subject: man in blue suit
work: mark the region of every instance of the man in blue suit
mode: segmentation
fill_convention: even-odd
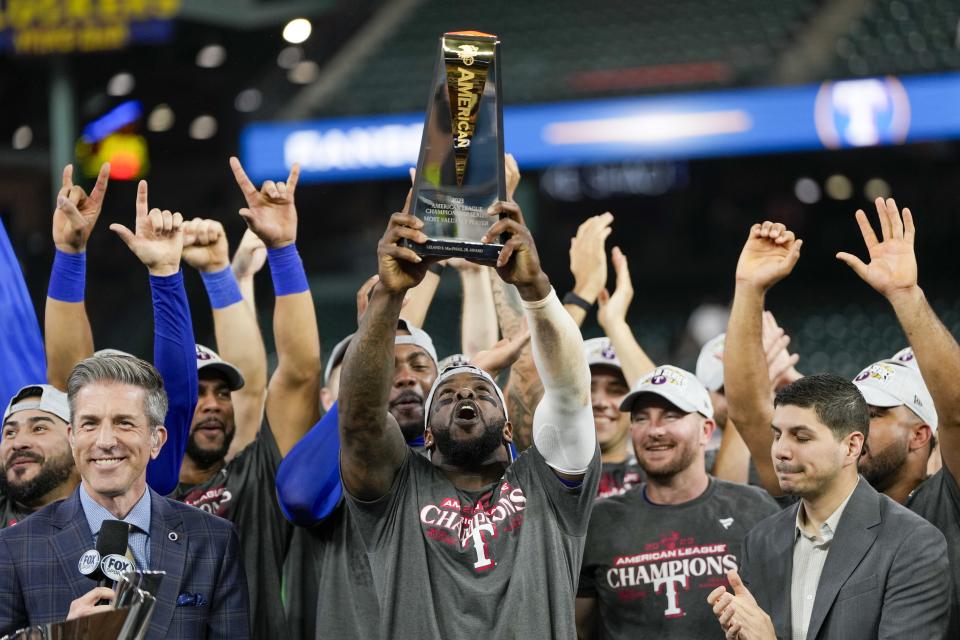
[[[152,639],[249,638],[249,620],[246,583],[236,530],[231,523],[159,495],[146,486],[147,462],[157,456],[167,437],[162,422],[168,403],[158,371],[146,361],[126,356],[102,356],[85,359],[72,371],[67,385],[72,418],[68,433],[73,454],[82,484],[68,498],[45,507],[17,525],[0,532],[0,636],[26,626],[76,618],[108,609],[110,605],[96,605],[100,599],[113,600],[113,590],[93,585],[77,568],[82,553],[94,547],[103,521],[117,519],[130,523],[129,549],[138,568],[165,571],[147,637]]]

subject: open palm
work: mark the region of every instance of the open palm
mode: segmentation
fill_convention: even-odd
[[[858,210],[855,216],[868,251],[870,262],[866,264],[854,255],[844,252],[839,252],[836,257],[848,265],[866,282],[885,297],[902,290],[909,289],[917,284],[918,272],[914,249],[915,229],[912,214],[908,208],[903,208],[902,217],[894,200],[878,198],[875,203],[880,223],[882,241],[878,239],[864,211]]]

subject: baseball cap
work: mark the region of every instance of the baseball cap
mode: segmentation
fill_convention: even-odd
[[[425,418],[430,415],[430,410],[434,394],[441,384],[451,377],[461,373],[470,373],[487,381],[493,388],[495,393],[500,401],[503,408],[505,419],[509,420],[504,394],[491,375],[484,370],[474,365],[468,364],[457,364],[444,369],[438,376],[430,390],[424,405],[424,414]]]
[[[445,357],[438,363],[438,370],[442,371],[450,367],[456,366],[465,365],[470,363],[469,359],[465,354],[457,353]]]
[[[625,397],[620,406],[620,411],[629,412],[638,396],[645,393],[651,393],[659,396],[667,400],[680,409],[687,412],[697,412],[708,418],[713,419],[713,407],[708,391],[696,376],[689,372],[671,365],[663,365],[641,378],[630,393]]]
[[[725,343],[725,332],[707,341],[702,347],[696,363],[695,373],[700,382],[710,391],[717,391],[724,386],[724,367],[723,362]]]
[[[919,367],[912,348],[908,346],[895,354],[888,359],[894,361],[900,364],[904,365],[919,371]]]
[[[883,360],[870,365],[858,374],[853,381],[860,391],[868,405],[879,407],[888,407],[905,406],[933,429],[937,429],[937,416],[933,401],[918,371],[895,360]]]
[[[584,341],[584,351],[588,366],[601,365],[615,368],[623,375],[622,366],[609,339],[605,337],[588,339]]]
[[[219,355],[211,349],[200,344],[196,344],[196,353],[198,373],[202,371],[214,371],[221,374],[225,379],[231,391],[236,391],[244,386],[244,380],[239,370],[233,365],[221,359]]]
[[[336,344],[331,352],[326,365],[323,376],[323,384],[326,385],[329,381],[331,375],[334,368],[341,363],[351,339],[356,335],[351,333]]]
[[[12,397],[3,414],[4,423],[11,414],[24,410],[35,409],[52,414],[69,423],[70,419],[70,410],[67,395],[63,392],[48,384],[37,384],[23,387]]]
[[[410,335],[397,335],[395,339],[395,344],[409,344],[417,346],[426,352],[432,359],[437,366],[439,360],[436,350],[428,333],[417,327],[413,324],[401,318],[398,321],[398,328],[407,331]]]

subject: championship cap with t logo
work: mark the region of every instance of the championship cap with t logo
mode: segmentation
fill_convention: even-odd
[[[713,407],[708,391],[695,375],[689,372],[671,365],[665,365],[659,367],[654,371],[642,377],[632,390],[624,399],[620,406],[620,410],[626,412],[631,411],[635,400],[642,394],[649,393],[657,395],[665,399],[682,411],[699,413],[707,418],[713,419]]]
[[[908,346],[895,354],[888,359],[912,368],[919,371],[919,367],[912,348]]]
[[[907,365],[895,360],[883,360],[870,365],[858,374],[853,381],[860,391],[868,405],[885,408],[905,406],[909,409],[934,430],[936,430],[938,421],[933,401],[918,371]]]
[[[620,362],[609,338],[603,337],[589,339],[584,341],[584,352],[589,366],[608,366],[617,369],[623,375],[622,367]]]
[[[233,365],[223,360],[216,352],[209,348],[199,344],[196,344],[196,353],[198,374],[202,373],[215,372],[221,375],[226,381],[231,391],[235,391],[241,389],[244,385],[244,380],[239,370]]]

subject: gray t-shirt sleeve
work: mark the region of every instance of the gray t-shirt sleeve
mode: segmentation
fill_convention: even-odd
[[[397,526],[398,516],[404,502],[404,498],[410,484],[409,477],[413,471],[412,465],[422,462],[430,465],[412,450],[408,450],[406,457],[398,470],[390,489],[384,496],[372,501],[364,501],[353,496],[344,487],[344,497],[347,507],[355,518],[355,522],[368,551],[375,551],[384,541],[389,539],[393,529]]]
[[[547,463],[536,447],[532,445],[520,455],[513,464],[513,471],[521,482],[539,486],[542,490],[561,530],[567,534],[580,537],[586,535],[591,511],[596,495],[602,469],[599,445],[595,449],[594,455],[581,482],[575,486],[568,486]]]

